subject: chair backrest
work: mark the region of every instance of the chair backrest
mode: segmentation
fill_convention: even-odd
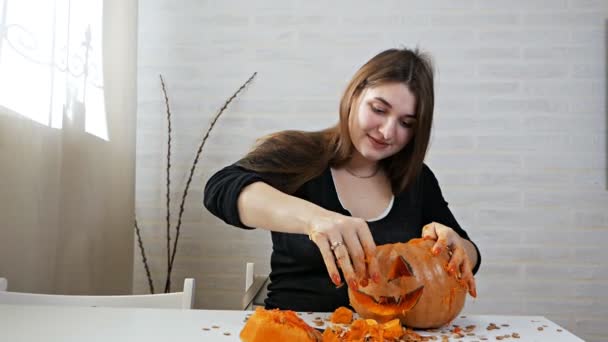
[[[7,279],[5,278],[0,278],[0,291],[6,291],[7,289]]]
[[[76,306],[99,307],[122,307],[155,308],[192,309],[194,302],[195,280],[191,278],[184,279],[184,288],[182,292],[145,295],[94,296],[72,295],[57,295],[14,292],[0,291],[0,304],[39,305]]]
[[[254,263],[247,263],[246,266],[245,289],[245,293],[242,299],[242,306],[243,310],[252,310],[259,306],[265,306],[264,300],[266,299],[268,291],[267,287],[271,281],[267,275],[255,275],[254,268]]]

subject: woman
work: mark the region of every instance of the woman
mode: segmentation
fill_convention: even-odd
[[[305,311],[328,312],[349,304],[347,290],[341,283],[344,278],[351,289],[379,279],[378,266],[374,255],[376,245],[405,241],[422,236],[436,241],[432,251],[438,254],[442,249],[450,248],[451,254],[448,270],[460,276],[468,283],[470,295],[477,296],[473,275],[479,267],[480,257],[477,248],[458,224],[443,198],[437,181],[430,169],[423,162],[429,141],[434,105],[433,72],[430,58],[416,50],[390,49],[375,56],[358,70],[348,85],[341,100],[339,122],[336,126],[317,132],[286,131],[272,134],[264,138],[240,161],[221,170],[211,177],[205,188],[205,207],[228,224],[247,229],[260,228],[271,230],[273,245],[269,291],[265,307]]]

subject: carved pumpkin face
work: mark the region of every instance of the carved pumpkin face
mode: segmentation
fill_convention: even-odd
[[[435,241],[422,239],[414,239],[406,243],[397,243],[378,246],[376,250],[376,256],[380,270],[380,280],[377,284],[371,281],[365,286],[361,286],[355,291],[349,288],[349,297],[352,306],[361,317],[374,319],[381,322],[385,322],[398,317],[404,325],[414,328],[434,328],[442,326],[448,323],[458,315],[464,305],[467,289],[466,284],[455,276],[447,274],[447,264],[450,258],[445,250],[436,256],[430,252]]]

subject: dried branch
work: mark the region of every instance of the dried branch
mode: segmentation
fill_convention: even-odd
[[[257,74],[255,71],[250,78],[228,99],[220,109],[212,121],[203,138],[200,144],[190,171],[188,179],[183,194],[180,206],[180,211],[178,217],[178,222],[176,226],[176,233],[171,260],[168,269],[165,287],[165,292],[170,292],[170,282],[172,269],[175,258],[182,220],[185,202],[195,169],[199,160],[200,155],[205,144],[209,136],[211,131],[219,118],[227,107],[238,94],[242,90],[250,83]]]
[[[165,102],[167,116],[168,128],[167,133],[168,135],[167,152],[166,179],[166,238],[167,260],[167,269],[171,268],[170,267],[171,261],[171,255],[170,242],[171,238],[170,233],[170,179],[171,157],[171,134],[172,130],[171,121],[171,114],[168,97],[164,81],[162,75],[159,75],[160,79]]]
[[[138,239],[138,243],[143,260],[144,265],[148,280],[150,292],[152,294],[154,294],[154,288],[153,284],[152,279],[148,265],[142,240],[140,230],[138,226],[137,220],[135,219],[134,224],[135,222],[135,226],[136,234]]]

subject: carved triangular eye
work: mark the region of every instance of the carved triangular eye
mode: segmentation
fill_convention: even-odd
[[[411,266],[402,256],[398,256],[388,273],[387,277],[389,282],[400,277],[410,277],[414,276],[414,274]]]

